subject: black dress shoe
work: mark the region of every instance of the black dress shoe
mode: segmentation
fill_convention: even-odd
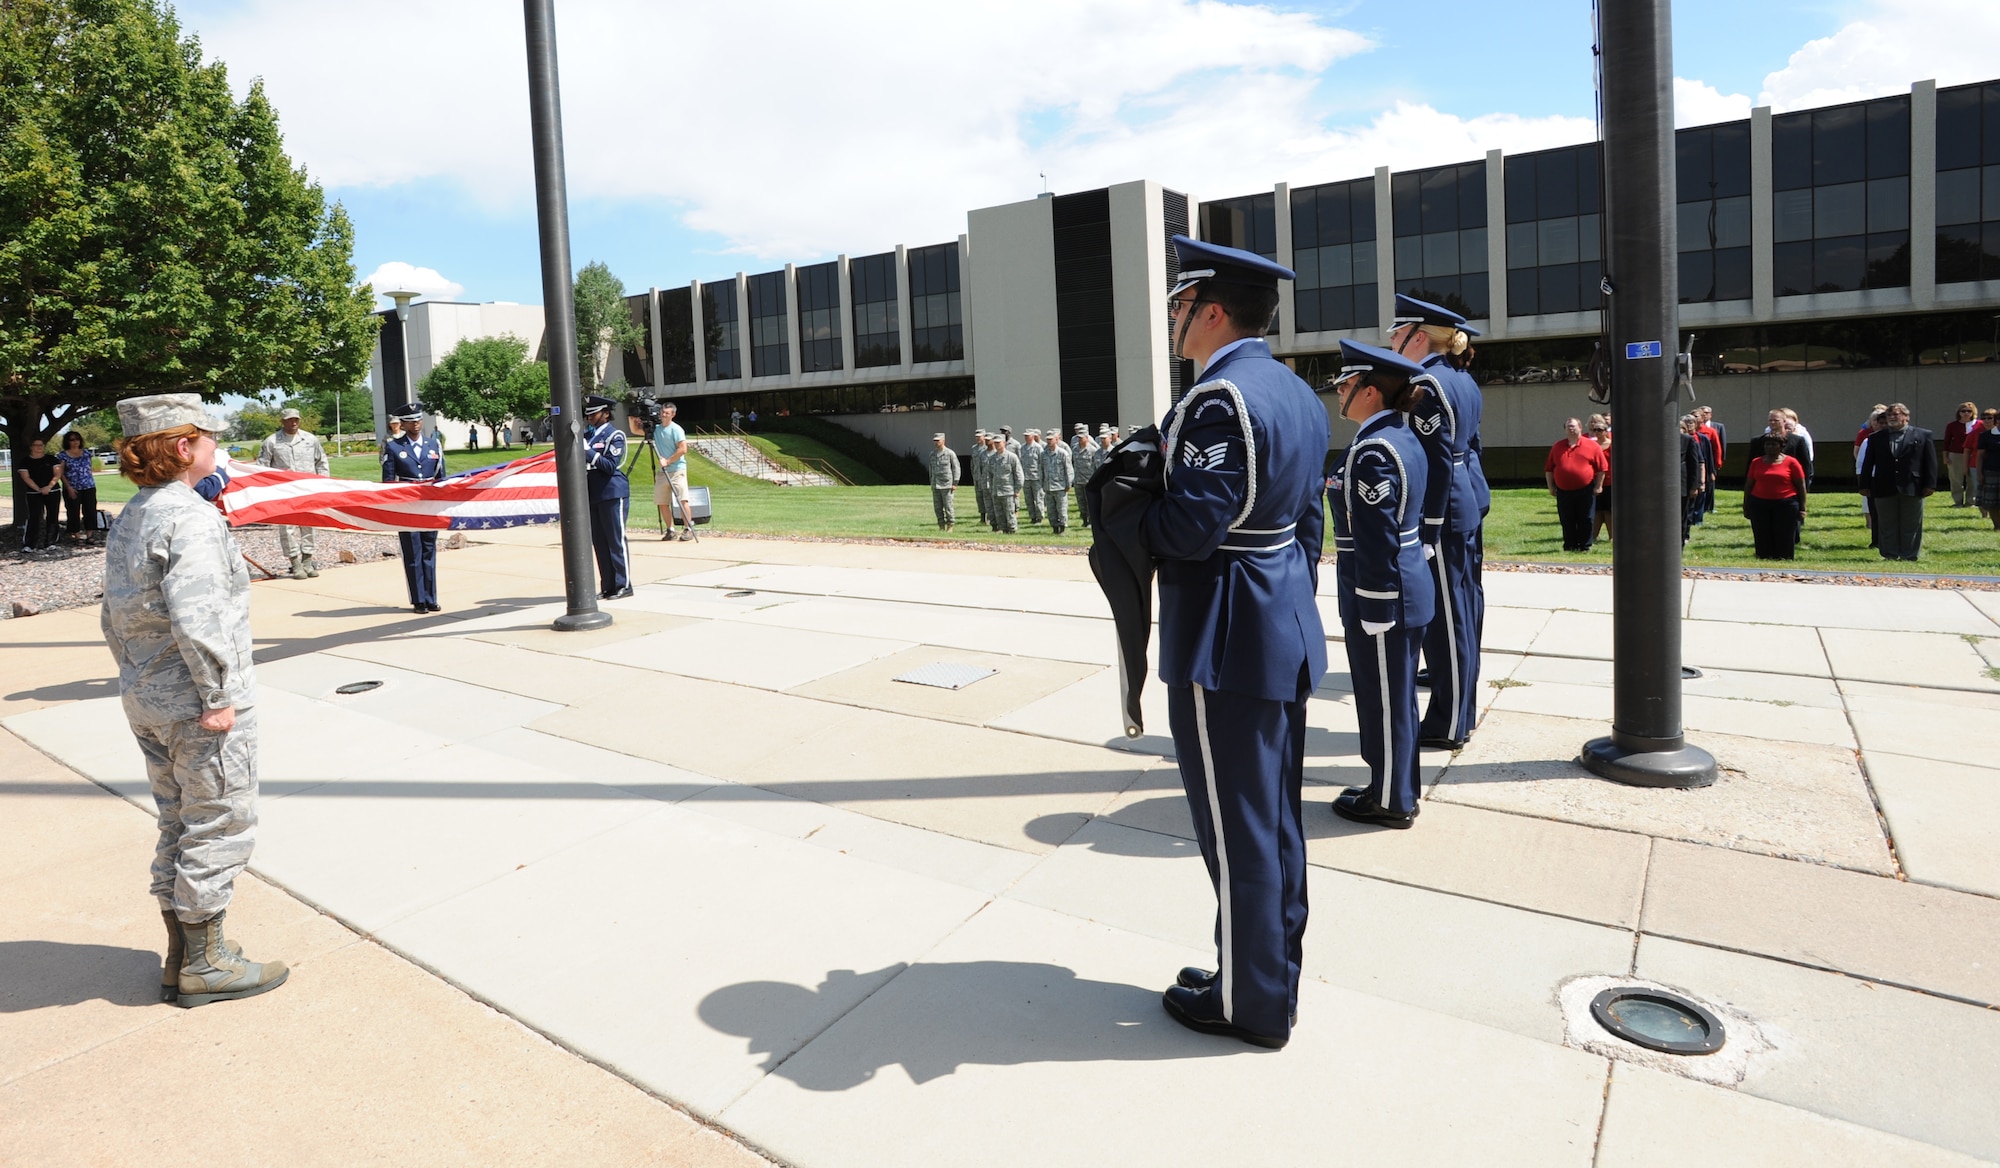
[[[1213,985],[1218,975],[1216,971],[1190,966],[1180,970],[1176,980],[1177,985],[1192,989],[1202,989]]]
[[[1236,1038],[1249,1044],[1269,1049],[1282,1049],[1289,1040],[1289,1036],[1282,1037],[1259,1034],[1240,1027],[1223,1018],[1212,988],[1195,989],[1176,984],[1163,993],[1163,1006],[1174,1019],[1185,1027],[1201,1033]]]
[[[1427,749],[1437,749],[1457,751],[1463,748],[1469,740],[1465,739],[1453,739],[1439,735],[1420,735],[1419,740],[1420,746]]]
[[[1398,829],[1406,829],[1412,827],[1420,809],[1414,807],[1407,813],[1397,813],[1383,807],[1365,792],[1351,792],[1345,792],[1334,801],[1333,809],[1340,817],[1355,822]]]
[[[1417,688],[1429,689],[1431,685],[1431,675],[1429,669],[1419,669],[1414,676],[1414,683]]]
[[[609,600],[628,598],[634,594],[632,589],[629,585],[614,592],[609,592],[604,594],[603,598]]]

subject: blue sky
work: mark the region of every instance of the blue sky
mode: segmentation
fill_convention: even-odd
[[[1587,138],[1592,105],[1587,5],[1570,3],[1288,4],[1258,7],[1191,0],[1028,0],[947,8],[882,0],[839,8],[780,2],[719,12],[705,4],[559,0],[574,259],[607,261],[631,289],[953,238],[968,208],[1032,196],[1045,169],[1058,192],[1147,176],[1207,198],[1360,175],[1377,162],[1400,166],[1456,161],[1491,146],[1527,150]],[[435,273],[439,294],[470,300],[541,301],[517,9],[485,0],[348,0],[338,6],[292,0],[182,3],[180,17],[241,84],[261,75],[278,107],[292,155],[344,203],[357,224],[356,270],[363,278],[392,262]],[[1992,0],[1815,3],[1703,0],[1676,5],[1675,73],[1724,94],[1715,115],[1682,122],[1737,116],[1752,103],[1820,104],[1811,98],[1893,91],[1924,75],[1957,82],[2000,73],[1978,50],[1930,42],[1943,19],[1999,23]]]

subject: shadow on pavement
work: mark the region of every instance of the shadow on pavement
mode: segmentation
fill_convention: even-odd
[[[0,942],[0,1013],[15,1013],[102,1000],[114,1005],[138,1007],[158,1004],[158,982],[162,956],[157,952],[110,946],[29,940]]]
[[[954,1073],[961,1065],[1017,1065],[1042,1062],[1167,1060],[1235,1054],[1249,1049],[1235,1042],[1191,1034],[1163,1012],[1159,989],[1085,979],[1059,965],[1013,961],[898,964],[867,973],[835,969],[816,987],[765,981],[739,983],[712,991],[698,1007],[702,1021],[718,1031],[747,1038],[749,1053],[765,1055],[763,1069],[813,1091],[842,1091],[872,1080],[880,1069],[898,1064],[918,1085]],[[791,1030],[792,1019],[824,1015],[815,1005],[823,997],[852,999],[859,984],[886,980],[886,984],[819,1035],[803,1038]]]
[[[120,695],[119,685],[117,677],[86,680],[52,685],[36,689],[19,691],[5,696],[5,701],[36,701],[57,702],[87,700]]]

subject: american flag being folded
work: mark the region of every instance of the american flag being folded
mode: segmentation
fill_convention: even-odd
[[[552,450],[526,458],[456,474],[432,483],[383,483],[323,477],[232,461],[225,467],[230,479],[216,500],[233,526],[263,523],[363,531],[424,531],[504,528],[559,520],[555,455]]]

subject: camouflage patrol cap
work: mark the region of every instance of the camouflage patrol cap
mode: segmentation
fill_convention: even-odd
[[[198,395],[193,393],[173,393],[138,396],[119,400],[116,406],[123,437],[132,438],[190,425],[211,433],[221,433],[227,429],[227,423],[220,417],[208,411]]]
[[[280,421],[286,420],[299,419],[303,416],[298,409],[289,407],[282,410],[280,414]]]

